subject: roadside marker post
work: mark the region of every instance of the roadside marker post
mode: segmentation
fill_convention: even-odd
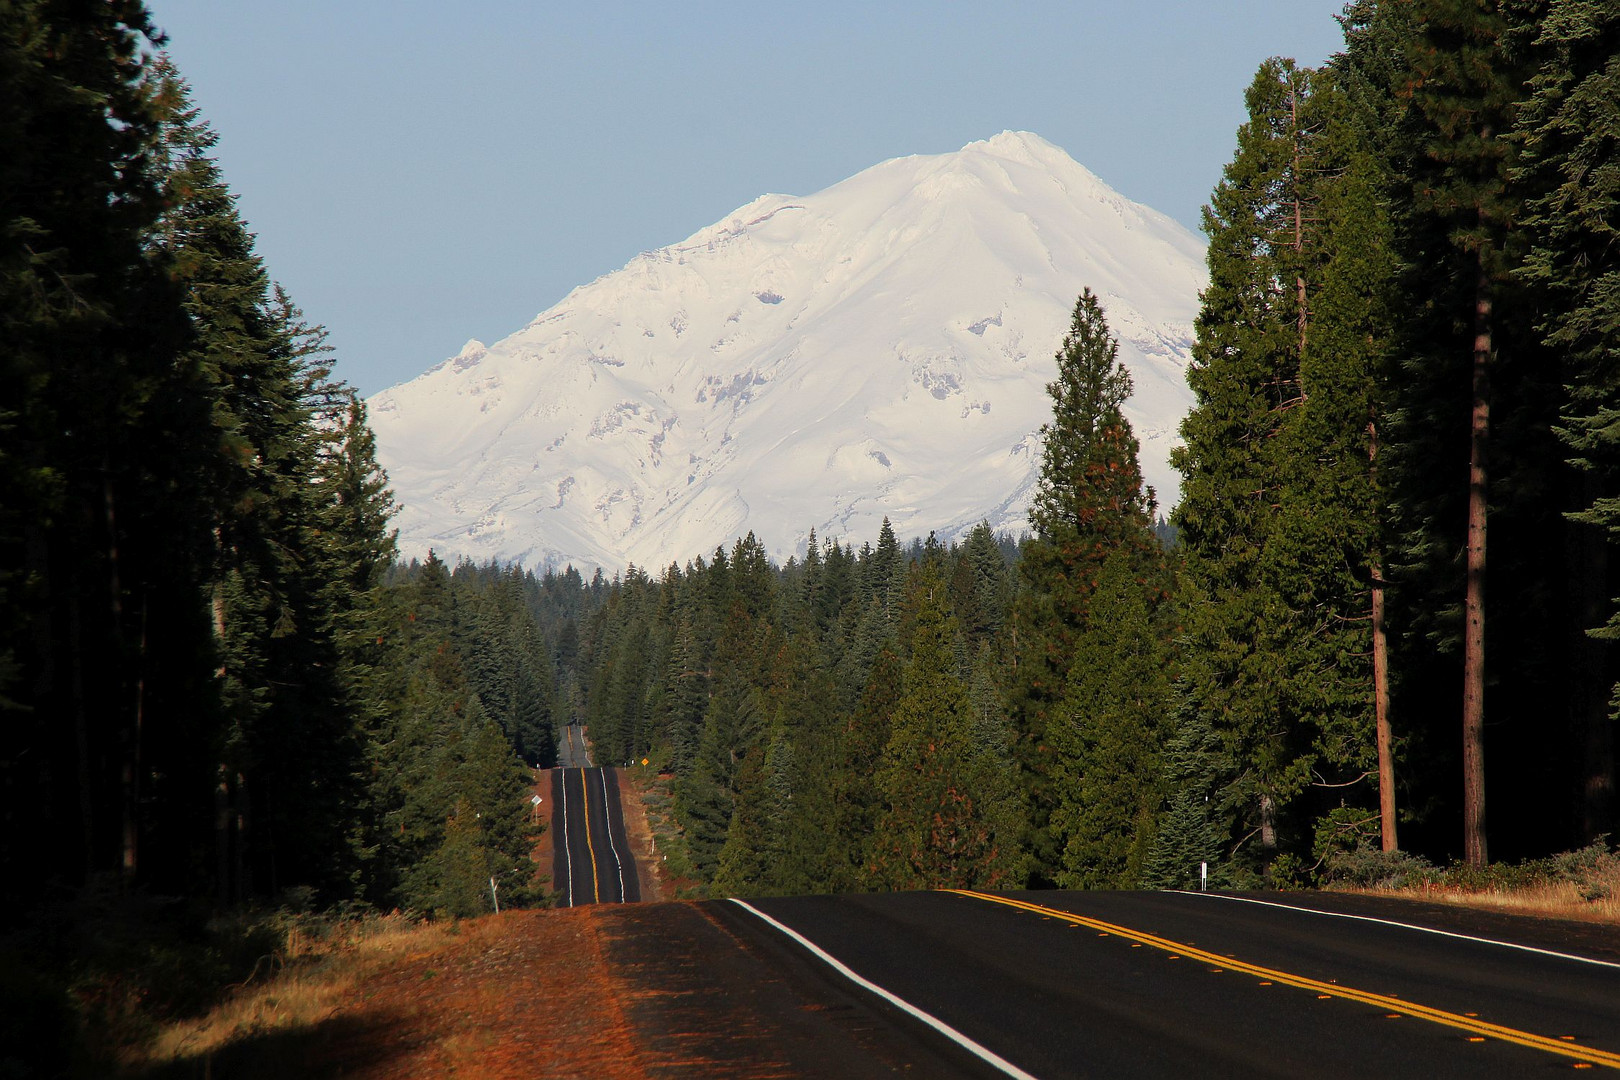
[[[1200,891],[1207,891],[1207,880],[1208,876],[1207,869],[1207,861],[1201,861],[1200,868]]]

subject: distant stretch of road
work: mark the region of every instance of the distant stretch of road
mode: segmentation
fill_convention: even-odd
[[[591,767],[595,764],[591,761],[588,745],[585,739],[583,725],[569,725],[563,728],[563,737],[558,749],[558,766],[566,768]]]
[[[1565,1071],[1620,1069],[1620,956],[1612,930],[1606,948],[1584,948],[1530,933],[1507,941],[1471,929],[1467,917],[1401,926],[1400,910],[1321,898],[1296,903],[1286,894],[1240,897],[1182,893],[938,892],[765,899],[704,905],[740,942],[809,996],[844,995],[887,1023],[911,1030],[957,1060],[955,1075],[1056,1078],[1197,1076],[1426,1077],[1539,1076]],[[1505,920],[1484,916],[1484,929],[1498,932]]]
[[[559,753],[559,767],[552,771],[554,879],[561,905],[637,902],[640,898],[636,869],[622,819],[616,770],[591,767],[582,729],[569,726]]]

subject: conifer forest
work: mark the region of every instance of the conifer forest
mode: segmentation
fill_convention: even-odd
[[[0,896],[19,912],[84,889],[191,897],[222,907],[285,898],[458,915],[486,911],[493,878],[505,904],[543,903],[529,802],[536,767],[554,764],[560,725],[584,722],[602,764],[641,761],[666,781],[690,879],[711,896],[958,887],[1152,888],[1195,884],[1303,886],[1328,878],[1346,854],[1408,851],[1438,862],[1528,859],[1606,839],[1615,828],[1620,466],[1620,8],[1609,0],[1354,0],[1343,12],[1343,50],[1317,69],[1274,58],[1255,72],[1232,157],[1203,211],[1208,257],[1174,494],[1145,489],[1124,404],[1132,390],[1102,303],[1082,282],[1058,362],[1029,534],[810,539],[784,566],[753,535],[671,565],[592,572],[396,558],[389,492],[360,401],[315,322],[274,281],[213,155],[216,139],[140,1],[0,1]]]

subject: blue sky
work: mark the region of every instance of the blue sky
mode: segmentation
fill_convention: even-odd
[[[620,267],[639,251],[676,242],[766,191],[806,195],[891,156],[950,151],[1005,129],[1031,130],[1057,144],[1122,193],[1197,228],[1200,209],[1230,155],[1245,88],[1262,59],[1279,54],[1317,65],[1338,47],[1341,0],[1080,0],[1025,3],[525,3],[514,0],[301,0],[249,5],[207,0],[147,0],[198,105],[221,137],[218,156],[270,269],[311,317],[330,329],[341,374],[367,394],[412,377],[458,350],[469,336],[498,341],[580,284]]]

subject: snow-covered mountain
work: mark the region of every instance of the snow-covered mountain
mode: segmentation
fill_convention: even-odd
[[[1006,132],[953,153],[888,160],[809,197],[765,195],[677,245],[642,253],[622,269],[576,289],[521,330],[490,347],[476,341],[418,378],[376,394],[369,406],[381,456],[403,508],[397,520],[403,554],[521,561],[528,566],[661,567],[705,554],[751,529],[778,559],[802,550],[809,528],[823,537],[875,540],[885,515],[901,537],[937,532],[945,540],[987,518],[996,529],[1022,529],[1040,463],[1039,427],[1051,417],[1046,387],[1077,296],[1087,285],[1100,296],[1136,387],[1126,412],[1141,442],[1144,471],[1167,508],[1178,487],[1166,458],[1191,397],[1184,380],[1203,269],[1201,242],[1172,219],[1119,195],[1059,148],[1030,133]]]

